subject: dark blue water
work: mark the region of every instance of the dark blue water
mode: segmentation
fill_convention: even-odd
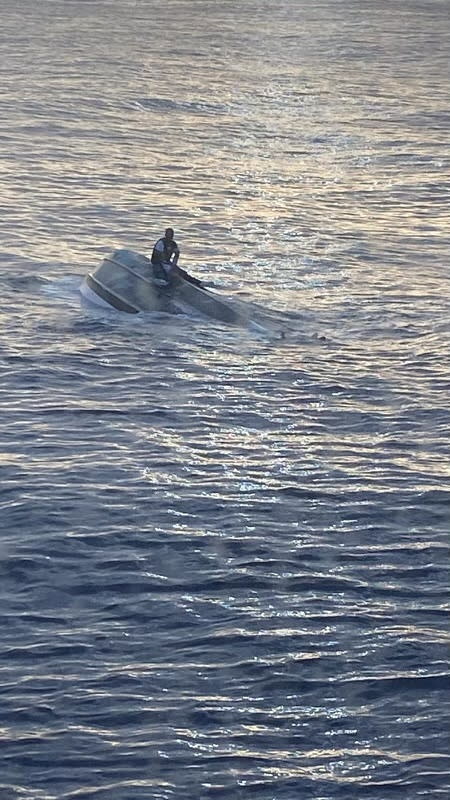
[[[18,6],[5,0],[2,10],[2,130],[0,426],[0,800],[362,800],[442,800],[449,796],[449,641],[450,419],[448,222],[449,162],[448,3],[255,2],[23,0]],[[118,246],[147,252],[169,223],[175,227],[184,267],[213,284],[231,303],[244,304],[267,331],[189,316],[114,314],[81,305],[78,289],[85,273]]]

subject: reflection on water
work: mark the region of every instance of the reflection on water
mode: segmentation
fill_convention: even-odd
[[[447,196],[449,183],[447,57],[450,45],[446,2],[255,2],[25,0],[19,5],[3,3],[2,118],[2,367],[0,591],[4,632],[0,657],[2,748],[0,800],[69,800],[97,796],[114,800],[255,797],[262,800],[443,797],[449,772],[443,713],[448,676],[448,633],[445,616],[449,515],[449,333]],[[78,289],[82,276],[115,249],[127,247],[146,254],[169,223],[176,229],[183,265],[273,330],[287,333],[284,339],[187,315],[121,315],[81,306]]]

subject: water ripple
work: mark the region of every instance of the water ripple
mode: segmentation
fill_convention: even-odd
[[[448,750],[448,531],[450,521],[448,227],[449,164],[446,3],[365,5],[363,15],[341,3],[201,3],[178,0],[169,3],[114,0],[26,3],[26,13],[7,0],[2,11],[5,58],[2,68],[2,250],[0,509],[0,704],[0,800],[99,800],[251,798],[262,800],[445,797],[450,781]],[[147,254],[167,223],[176,227],[184,265],[266,329],[234,328],[191,315],[121,315],[80,304],[81,277],[114,248],[126,246]]]

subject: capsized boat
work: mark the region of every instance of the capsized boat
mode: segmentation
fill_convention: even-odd
[[[106,257],[97,269],[86,276],[80,288],[81,295],[90,302],[102,306],[133,314],[144,312],[164,311],[171,313],[186,313],[196,311],[217,320],[233,324],[240,324],[248,322],[243,315],[232,307],[229,303],[210,291],[196,286],[179,276],[171,286],[161,286],[161,281],[155,280],[151,262],[147,257],[128,249],[121,249]]]

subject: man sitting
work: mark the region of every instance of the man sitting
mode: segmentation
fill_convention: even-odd
[[[151,258],[155,281],[162,285],[172,284],[176,282],[177,277],[185,280],[201,288],[203,287],[202,282],[191,276],[184,270],[177,266],[180,253],[179,248],[174,238],[174,232],[172,228],[166,228],[164,236],[157,241],[154,246]]]

